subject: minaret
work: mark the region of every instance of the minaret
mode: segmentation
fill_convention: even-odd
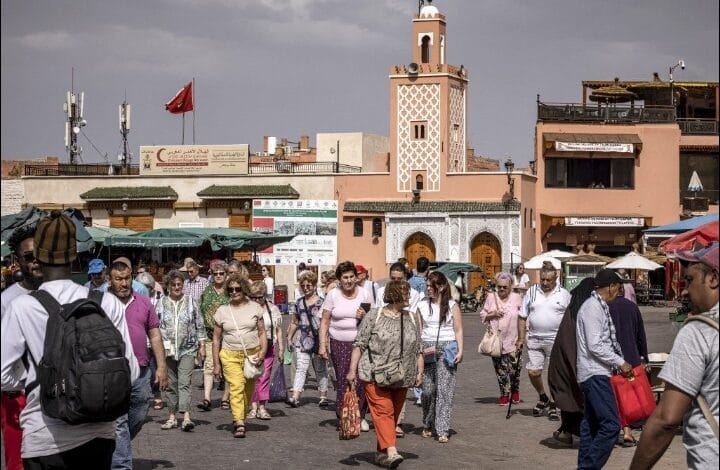
[[[390,133],[391,154],[395,160],[392,164],[396,172],[398,192],[409,192],[415,189],[423,191],[439,191],[444,174],[465,171],[466,129],[466,113],[468,74],[463,66],[457,67],[446,64],[446,20],[436,7],[426,1],[412,22],[412,62],[407,65],[391,66],[390,75],[391,96]]]

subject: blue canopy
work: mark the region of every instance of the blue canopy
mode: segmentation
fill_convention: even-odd
[[[676,234],[685,232],[714,221],[718,220],[719,216],[716,212],[715,214],[709,214],[704,216],[694,217],[674,223],[649,229],[644,231],[646,233],[669,233]]]

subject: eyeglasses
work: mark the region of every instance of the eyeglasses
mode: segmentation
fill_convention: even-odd
[[[305,283],[300,285],[301,288],[310,288],[314,287],[314,285],[309,283]]]
[[[238,287],[228,287],[227,289],[228,293],[241,293],[243,292],[242,287],[236,286]]]
[[[222,276],[226,274],[225,272],[213,272],[212,274],[216,276]]]
[[[30,263],[36,260],[36,258],[33,251],[26,251],[21,254],[21,257],[25,263]]]
[[[265,297],[263,296],[251,296],[249,297],[253,300],[264,300]]]

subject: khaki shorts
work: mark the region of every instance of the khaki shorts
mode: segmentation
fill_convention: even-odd
[[[530,340],[529,338],[527,345],[528,361],[526,366],[527,370],[543,370],[546,361],[549,361],[554,340]]]
[[[203,371],[203,375],[213,375],[214,364],[212,350],[212,342],[205,342],[205,349],[206,353]]]

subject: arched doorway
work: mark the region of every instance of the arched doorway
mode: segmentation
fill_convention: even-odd
[[[468,281],[468,292],[471,292],[479,286],[486,286],[486,279],[493,279],[496,273],[501,271],[502,267],[501,260],[501,246],[499,240],[493,235],[487,232],[482,232],[473,239],[471,246],[471,251],[470,262],[479,265],[483,268],[484,273],[470,273],[470,278]]]
[[[404,250],[406,259],[407,259],[412,269],[415,269],[416,265],[417,259],[421,257],[427,257],[430,261],[434,261],[436,254],[435,245],[432,239],[427,235],[421,232],[416,232],[407,239]]]

